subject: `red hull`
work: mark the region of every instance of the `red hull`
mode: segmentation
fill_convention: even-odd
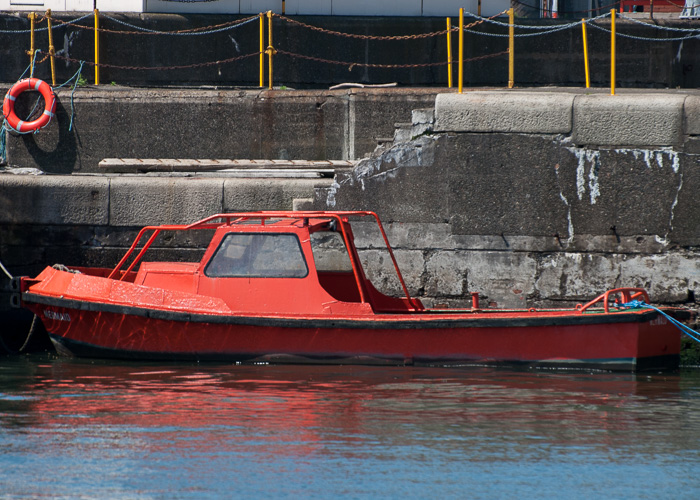
[[[340,318],[221,317],[123,307],[117,308],[91,303],[78,304],[62,299],[43,300],[25,293],[25,302],[36,300],[56,305],[34,303],[26,305],[42,318],[57,348],[63,353],[81,356],[135,359],[200,360],[292,362],[358,363],[363,364],[518,364],[618,370],[671,369],[678,366],[680,337],[676,328],[652,311],[589,315],[539,312],[507,313],[488,313],[442,317],[430,314],[420,316],[402,315],[374,319]]]
[[[23,305],[39,316],[60,352],[82,356],[152,359],[180,359],[244,361],[421,364],[500,363],[633,370],[678,367],[681,334],[656,311],[644,307],[630,308],[636,298],[649,300],[646,291],[636,288],[617,288],[573,310],[531,310],[514,311],[480,310],[476,293],[470,310],[427,310],[420,301],[410,296],[378,217],[370,212],[259,212],[251,214],[219,214],[187,226],[150,226],[142,230],[133,245],[113,270],[89,268],[70,271],[48,267],[35,279],[23,278],[17,283],[16,305]],[[375,288],[365,274],[350,225],[350,217],[374,218],[406,297],[400,298],[386,296]],[[146,262],[141,259],[161,231],[187,231],[197,229],[216,230],[200,262]],[[150,231],[154,232],[136,256],[139,241]]]

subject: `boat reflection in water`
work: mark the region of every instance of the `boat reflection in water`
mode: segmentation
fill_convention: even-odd
[[[37,496],[49,491],[55,496],[154,497],[191,498],[263,495],[267,497],[389,497],[441,495],[451,497],[508,497],[557,496],[565,489],[573,497],[595,496],[668,498],[698,490],[699,481],[693,479],[687,464],[700,464],[700,373],[656,375],[495,370],[483,368],[439,368],[342,366],[198,365],[111,363],[29,357],[5,359],[0,366],[0,465],[6,495]]]

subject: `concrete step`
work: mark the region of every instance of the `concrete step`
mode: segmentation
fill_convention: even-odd
[[[191,174],[213,174],[231,177],[264,178],[262,177],[305,178],[333,177],[337,171],[351,170],[357,162],[349,160],[332,160],[312,161],[308,160],[224,159],[154,159],[132,158],[106,158],[99,162],[99,167],[102,172],[109,173],[132,173]]]

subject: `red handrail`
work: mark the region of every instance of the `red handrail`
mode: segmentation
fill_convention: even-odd
[[[621,304],[625,304],[637,299],[641,296],[644,298],[644,302],[649,303],[650,301],[647,291],[643,288],[623,287],[609,290],[584,305],[578,305],[576,309],[583,312],[599,302],[603,301],[605,314],[609,312],[609,301],[610,295],[619,295],[623,298]]]

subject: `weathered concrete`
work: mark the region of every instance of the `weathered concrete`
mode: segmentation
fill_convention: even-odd
[[[463,131],[478,132],[508,132],[512,133],[569,134],[572,129],[572,110],[575,96],[571,94],[557,93],[551,94],[520,92],[516,93],[502,92],[477,91],[464,94],[439,94],[436,100],[436,111],[435,132]]]
[[[28,175],[1,175],[0,180],[0,224],[42,224],[62,226],[83,225],[109,225],[109,190],[110,180],[106,178],[91,177],[44,176]]]
[[[14,167],[37,168],[49,173],[100,173],[99,162],[105,158],[242,159],[325,160],[349,160],[366,156],[373,151],[380,139],[393,136],[395,122],[410,121],[412,109],[432,106],[439,89],[352,89],[329,91],[303,91],[128,89],[107,86],[78,89],[72,97],[69,88],[58,91],[57,118],[38,134],[7,136],[7,162]],[[18,111],[22,105],[29,113],[31,93],[24,93],[18,100]]]
[[[295,200],[312,198],[316,188],[328,186],[332,181],[328,179],[305,179],[273,178],[241,179],[121,175],[104,176],[84,175],[0,175],[0,225],[12,226],[24,224],[72,227],[76,226],[135,227],[162,223],[171,224],[189,223],[216,213],[268,209],[291,210]]]
[[[488,302],[509,307],[574,300],[583,301],[608,288],[627,285],[648,287],[654,300],[669,303],[688,302],[695,305],[700,294],[700,202],[696,195],[700,186],[700,156],[685,146],[697,137],[691,120],[696,94],[600,96],[592,110],[589,95],[550,95],[547,100],[572,103],[558,109],[561,124],[578,115],[585,124],[585,134],[594,135],[592,122],[609,119],[611,113],[602,110],[608,102],[624,127],[614,128],[601,123],[609,136],[576,144],[578,120],[574,118],[568,134],[553,131],[549,123],[541,123],[542,132],[536,132],[538,116],[546,120],[552,115],[532,113],[533,93],[495,91],[491,96],[451,95],[437,97],[434,129],[418,137],[410,129],[425,130],[425,112],[413,127],[402,127],[393,145],[369,159],[361,161],[353,171],[337,175],[334,185],[317,192],[315,208],[351,209],[371,205],[389,225],[390,240],[404,253],[418,252],[422,258],[412,257],[406,272],[415,293],[442,301],[467,304],[470,292],[479,291]],[[505,93],[512,115],[500,111],[505,122],[494,121],[481,106],[498,104]],[[646,125],[663,116],[674,117],[660,124],[661,134]],[[668,146],[653,146],[659,137],[671,139]],[[634,147],[646,133],[651,144]],[[652,102],[650,118],[643,112],[647,102]]]
[[[533,114],[538,95],[530,91],[495,92],[489,97],[453,96],[438,98],[436,108],[414,110],[412,123],[403,118],[392,143],[386,144],[350,171],[338,172],[334,179],[240,179],[136,175],[0,176],[0,259],[16,273],[34,274],[46,263],[113,265],[139,225],[190,221],[220,211],[303,208],[371,209],[382,217],[411,291],[430,303],[468,304],[470,292],[478,291],[486,303],[508,307],[584,301],[609,288],[626,285],[648,287],[655,302],[698,304],[700,283],[700,155],[688,145],[699,138],[694,117],[699,92],[673,92],[656,94],[623,92],[618,96],[593,101],[588,93],[547,90],[542,100],[559,103],[555,117],[547,110]],[[578,112],[584,121],[588,111],[599,117],[610,116],[599,109],[619,96],[625,105],[616,110],[622,118],[648,120],[643,111],[646,102],[658,102],[653,112],[675,117],[664,126],[666,137],[678,137],[671,145],[630,145],[631,127],[619,129],[618,144],[576,143]],[[387,291],[401,292],[391,274],[387,257],[378,250],[368,228],[362,224],[356,231],[359,246],[369,251],[366,257],[373,278]],[[512,112],[498,111],[510,123],[499,127],[480,106],[489,106],[506,96]],[[480,120],[444,120],[446,110],[456,116],[482,116],[487,126]],[[201,241],[180,242],[190,252],[200,252]],[[550,125],[549,119],[572,125],[566,133]],[[382,112],[376,101],[369,117]],[[645,126],[653,143],[658,136]],[[578,99],[584,103],[577,112]]]
[[[574,105],[574,125],[573,140],[576,145],[627,146],[639,147],[662,146],[678,146],[682,144],[683,130],[683,110],[686,96],[640,93],[626,95],[595,95],[577,96]]]
[[[700,135],[700,96],[695,95],[691,96],[688,96],[684,104],[684,124],[686,133],[690,135]]]

